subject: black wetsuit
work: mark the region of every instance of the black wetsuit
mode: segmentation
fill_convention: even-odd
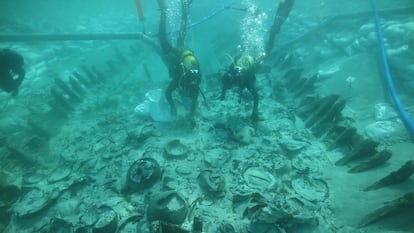
[[[241,102],[241,98],[243,90],[246,89],[252,94],[253,98],[253,105],[252,116],[255,120],[258,116],[258,110],[259,98],[258,91],[256,85],[256,78],[254,69],[249,70],[240,72],[236,70],[234,64],[231,64],[228,69],[226,73],[222,76],[222,83],[221,100],[225,100],[225,95],[227,90],[233,87],[240,87],[240,93],[239,102]]]
[[[20,86],[25,76],[25,71],[23,67],[24,61],[22,56],[16,52],[8,49],[1,49],[0,52],[0,88],[6,92],[10,93],[17,94],[19,86]],[[17,78],[14,77],[17,76]]]
[[[280,31],[281,27],[288,16],[293,6],[294,2],[294,0],[283,0],[279,5],[277,11],[276,16],[272,25],[269,31],[269,37],[265,47],[266,53],[269,53],[272,49],[273,48],[274,40],[278,32]]]
[[[166,9],[165,5],[164,0],[158,0],[159,5],[161,9],[161,13],[159,29],[159,35],[160,43],[164,58],[166,62],[168,67],[169,73],[172,79],[167,88],[166,93],[166,97],[171,109],[172,114],[175,115],[176,113],[176,107],[174,101],[172,97],[172,92],[177,89],[179,89],[180,93],[190,98],[192,103],[190,109],[192,115],[194,114],[197,106],[197,101],[199,90],[199,85],[201,81],[201,73],[199,67],[194,67],[198,69],[198,73],[194,74],[190,72],[185,70],[182,63],[181,52],[179,49],[175,48],[168,42],[166,32]],[[183,14],[185,14],[185,6],[183,6]],[[186,16],[181,17],[185,20]],[[182,32],[180,35],[186,34]],[[180,29],[185,31],[185,28]],[[180,44],[180,40],[178,43]]]

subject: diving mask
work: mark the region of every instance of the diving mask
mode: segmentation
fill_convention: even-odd
[[[199,73],[199,70],[197,69],[189,69],[189,72],[194,75]]]
[[[242,68],[244,67],[239,66],[235,66],[234,69],[238,75],[239,74],[242,73],[244,69]]]

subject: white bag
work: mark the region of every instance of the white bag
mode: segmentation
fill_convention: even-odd
[[[168,104],[163,97],[163,93],[162,89],[157,89],[149,91],[145,94],[145,100],[140,104],[135,107],[135,111],[138,115],[143,116],[150,116],[154,121],[165,122],[171,121],[175,119],[174,118],[171,114],[170,112],[170,108]]]

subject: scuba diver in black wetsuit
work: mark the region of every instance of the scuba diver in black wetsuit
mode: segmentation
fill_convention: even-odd
[[[168,66],[169,74],[172,79],[167,88],[166,93],[166,97],[171,109],[172,116],[177,114],[176,106],[173,99],[172,94],[174,90],[178,89],[181,94],[190,98],[191,100],[190,115],[193,119],[197,106],[198,93],[200,92],[199,85],[201,81],[201,74],[198,61],[191,50],[183,49],[183,48],[189,5],[192,2],[188,0],[181,0],[182,6],[182,18],[180,31],[177,43],[177,48],[172,47],[167,39],[166,28],[166,10],[165,0],[158,0],[158,3],[161,9],[161,13],[159,29],[159,36],[163,57]]]
[[[239,87],[240,91],[239,102],[241,102],[241,98],[243,90],[246,89],[253,95],[253,101],[252,120],[258,120],[258,108],[259,98],[258,91],[256,87],[255,64],[255,59],[249,55],[244,56],[240,56],[235,58],[233,63],[230,65],[225,73],[222,77],[222,81],[221,100],[225,100],[225,95],[227,90],[235,86]]]
[[[294,2],[294,0],[280,0],[280,3],[278,7],[276,16],[272,25],[269,31],[269,37],[265,47],[265,50],[266,54],[270,53],[273,47],[275,37],[280,30],[282,25],[288,16],[293,6]]]
[[[14,95],[18,95],[18,89],[22,82],[25,76],[25,71],[23,67],[24,65],[24,60],[22,56],[18,53],[9,49],[0,49],[0,88],[5,91]]]
[[[259,111],[258,113],[259,98],[258,91],[256,87],[256,78],[255,73],[257,66],[254,58],[248,54],[244,56],[240,56],[235,58],[233,62],[228,68],[225,73],[222,77],[222,83],[221,100],[224,100],[225,98],[226,91],[234,86],[240,87],[240,94],[239,103],[241,100],[241,95],[243,90],[246,89],[253,95],[253,101],[252,120],[259,120]],[[277,14],[273,24],[269,31],[269,38],[265,46],[265,54],[269,54],[273,47],[274,40],[281,27],[285,20],[288,16],[294,4],[294,0],[281,0],[277,10]],[[260,57],[257,59],[261,60],[265,57]]]

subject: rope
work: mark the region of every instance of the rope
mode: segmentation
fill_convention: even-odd
[[[386,82],[391,95],[398,112],[407,129],[408,129],[412,136],[414,136],[414,122],[410,118],[408,114],[405,110],[402,104],[396,91],[389,67],[386,51],[384,44],[384,40],[381,28],[379,14],[376,7],[375,0],[370,0],[373,11],[375,18],[376,33],[381,54],[381,58],[386,78]]]

